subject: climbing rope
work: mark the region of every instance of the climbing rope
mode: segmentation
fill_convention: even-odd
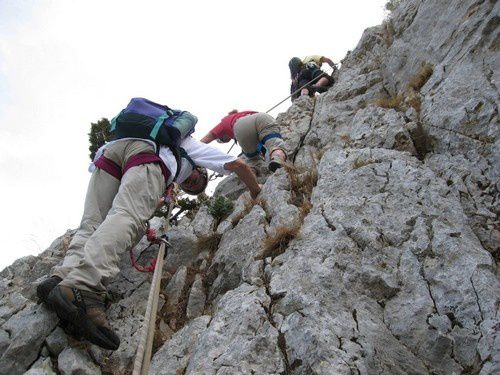
[[[332,67],[332,72],[328,73],[323,71],[320,75],[314,78],[308,82],[298,89],[293,92],[288,96],[265,112],[266,113],[268,113],[280,105],[288,99],[305,88],[309,85],[312,84],[313,81],[317,80],[322,77],[327,75],[331,76],[332,73],[338,68],[333,69]]]
[[[267,114],[274,109],[293,96],[299,92],[303,89],[310,85],[313,81],[317,80],[322,77],[327,75],[331,76],[338,68],[336,66],[334,69],[333,67],[331,73],[325,72],[323,71],[320,75],[314,78],[308,82],[298,89],[293,92],[288,96],[272,107],[265,112]],[[222,177],[222,175],[218,174],[214,171],[209,177],[208,182],[209,182],[216,179],[220,177]],[[233,144],[230,148],[226,153],[227,155],[237,143],[235,139]]]
[[[147,375],[148,373],[151,360],[152,348],[159,295],[162,271],[166,250],[167,241],[160,240],[160,248],[154,266],[154,272],[148,299],[144,321],[141,332],[135,360],[134,364],[133,375]],[[169,206],[168,210],[167,219],[164,224],[163,228],[163,232],[168,231],[169,219],[175,203],[174,197],[175,193],[175,188],[172,184],[167,191],[167,197]],[[153,236],[156,238],[156,234]]]

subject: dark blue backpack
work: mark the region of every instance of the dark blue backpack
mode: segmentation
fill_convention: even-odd
[[[136,138],[149,139],[161,145],[174,146],[179,146],[181,141],[186,137],[193,133],[197,121],[197,117],[186,111],[174,110],[165,105],[161,105],[144,98],[132,98],[126,108],[121,111],[119,115],[112,119],[111,124],[111,133],[115,139],[127,138],[131,137]]]
[[[159,146],[162,145],[169,147],[174,155],[179,166],[180,164],[181,151],[180,146],[183,139],[193,133],[197,122],[197,117],[186,111],[176,110],[172,109],[165,105],[161,105],[144,98],[132,98],[127,107],[120,112],[119,115],[112,119],[110,131],[113,139],[132,138],[138,138],[151,140],[155,142],[159,152]],[[177,168],[176,178],[181,168]]]

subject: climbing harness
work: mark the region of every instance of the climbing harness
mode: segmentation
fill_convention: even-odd
[[[158,307],[159,294],[161,281],[162,272],[166,250],[167,241],[160,240],[160,246],[154,267],[154,271],[145,314],[133,369],[133,375],[147,375],[148,373],[151,360],[152,348],[155,328],[156,314]],[[163,228],[163,232],[168,231],[169,219],[175,203],[174,194],[175,196],[175,187],[172,183],[167,189],[165,201],[169,204],[168,213]],[[153,237],[157,238],[155,232]]]

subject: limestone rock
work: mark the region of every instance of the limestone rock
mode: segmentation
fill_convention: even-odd
[[[28,371],[23,374],[24,375],[56,375],[56,373],[54,367],[50,358],[46,357],[40,357],[31,367]]]
[[[200,275],[196,275],[195,279],[192,285],[190,293],[186,310],[186,315],[188,319],[193,319],[198,317],[202,315],[205,307],[206,297],[204,289],[202,280]]]
[[[248,215],[243,218],[234,229],[225,233],[220,242],[218,250],[207,273],[208,282],[211,286],[208,297],[209,302],[226,291],[236,287],[240,284],[241,279],[242,269],[246,264],[253,261],[255,257],[260,254],[260,244],[264,237],[265,211],[259,206],[254,206]]]
[[[209,316],[201,316],[194,319],[188,324],[180,330],[165,344],[156,352],[152,359],[149,373],[152,375],[175,375],[180,373],[186,369],[193,350],[200,334],[205,330],[211,319]]]
[[[209,235],[213,231],[216,220],[208,211],[207,206],[203,205],[199,210],[191,224],[193,228],[194,232],[197,237],[201,237]]]
[[[214,373],[218,372],[226,374],[235,373],[259,373],[278,374],[284,370],[284,364],[278,344],[278,331],[269,320],[266,310],[269,306],[270,298],[266,294],[264,289],[250,286],[244,284],[234,290],[226,293],[220,301],[216,312],[207,328],[200,333],[192,351],[186,373]]]
[[[58,359],[58,369],[62,375],[74,375],[78,374],[85,375],[94,375],[101,374],[101,370],[91,359],[87,352],[82,349],[69,347],[59,354]]]
[[[31,364],[38,358],[38,353],[45,339],[58,323],[56,314],[42,306],[31,304],[21,311],[11,317],[1,328],[10,333],[10,340],[9,345],[0,358],[0,373],[16,374],[20,374],[26,371]]]
[[[164,269],[172,273],[176,271],[179,266],[189,266],[196,258],[198,249],[197,246],[197,238],[191,226],[188,229],[174,228],[168,232],[169,241],[172,246],[167,249],[167,256],[165,260],[165,264]]]
[[[344,57],[333,87],[314,98],[300,97],[276,119],[288,150],[290,167],[258,177],[264,189],[254,202],[244,186],[234,174],[223,179],[214,193],[234,200],[234,212],[215,227],[215,221],[203,206],[193,220],[185,217],[168,232],[171,244],[165,263],[152,374],[353,374],[500,374],[500,269],[497,264],[500,257],[500,131],[498,114],[500,71],[498,52],[500,2],[472,0],[403,0],[382,25],[366,29],[356,47]],[[131,373],[152,276],[134,271],[125,252],[119,263],[120,272],[107,286],[112,303],[106,315],[122,340],[118,350],[110,352],[89,344],[86,350],[72,348],[73,338],[66,345],[53,313],[35,304],[35,286],[61,261],[74,232],[69,231],[38,256],[23,257],[0,273],[0,374],[40,373],[42,364],[58,363],[60,373],[104,373],[114,375]],[[316,173],[306,193],[296,182],[300,173]],[[292,237],[278,237],[279,229],[296,229]],[[157,245],[144,254],[146,260],[156,256]],[[206,235],[214,240],[212,246],[201,246]],[[265,245],[278,247],[277,253],[264,252]],[[143,237],[136,251],[149,245]],[[159,229],[163,219],[155,219],[152,226]]]
[[[68,338],[64,332],[61,328],[57,327],[45,340],[46,345],[49,351],[52,356],[57,357],[65,348],[68,344]]]

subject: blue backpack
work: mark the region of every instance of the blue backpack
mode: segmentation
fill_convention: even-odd
[[[176,159],[178,165],[180,166],[180,158],[186,154],[181,152],[180,145],[183,139],[190,135],[194,132],[197,121],[197,117],[186,111],[176,110],[172,109],[165,105],[161,105],[144,98],[132,98],[127,107],[120,112],[116,117],[112,119],[110,131],[113,139],[132,138],[138,138],[152,140],[157,144],[158,152],[160,144],[169,147]],[[181,168],[177,168],[176,178]]]

